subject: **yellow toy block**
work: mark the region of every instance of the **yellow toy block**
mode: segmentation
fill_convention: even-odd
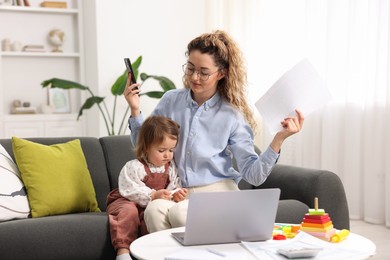
[[[347,238],[350,232],[350,231],[346,229],[342,229],[342,230],[338,232],[331,237],[331,242],[336,243],[341,241]]]

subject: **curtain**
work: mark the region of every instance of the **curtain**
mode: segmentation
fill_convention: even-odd
[[[303,53],[316,67],[324,79],[333,96],[333,100],[322,109],[306,117],[303,131],[286,142],[282,154],[281,163],[313,168],[319,168],[332,171],[339,175],[345,187],[351,219],[361,219],[370,223],[390,225],[390,108],[389,59],[390,1],[386,0],[307,0],[305,6],[305,35],[302,39]],[[271,137],[264,133],[264,138],[269,142]]]
[[[249,0],[215,0],[210,2],[209,12],[214,15],[214,21],[209,24],[211,29],[220,28],[229,31],[242,46],[248,65],[249,95],[253,103],[286,71],[303,58],[309,59],[323,78],[333,97],[332,101],[322,108],[306,117],[303,130],[298,134],[291,137],[284,143],[279,163],[333,171],[341,178],[346,191],[351,219],[359,219],[372,223],[390,225],[390,86],[389,82],[390,68],[390,39],[390,0]],[[266,126],[262,126],[260,146],[264,150],[273,137],[268,133]]]

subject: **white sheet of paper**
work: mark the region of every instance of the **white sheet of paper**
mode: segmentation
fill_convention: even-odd
[[[314,259],[332,260],[335,259],[366,259],[373,255],[373,252],[369,251],[363,247],[356,246],[356,244],[346,243],[331,243],[317,238],[304,232],[299,232],[293,239],[283,240],[275,241],[277,240],[270,240],[263,242],[242,242],[240,243],[259,259],[264,260],[273,260],[278,259],[282,260],[287,258],[277,253],[277,249],[302,248],[323,248]]]
[[[276,133],[282,129],[280,122],[286,117],[290,115],[295,115],[295,109],[299,109],[305,117],[321,107],[331,100],[331,95],[320,76],[310,62],[306,59],[304,59],[279,78],[271,87],[255,104],[256,107],[262,116],[265,123],[272,134]]]
[[[243,255],[241,251],[233,250],[219,250],[217,251],[213,249],[209,248],[198,247],[183,247],[172,253],[166,256],[165,256],[164,260],[194,260],[192,259],[201,260],[238,260],[242,259],[242,260],[246,259],[246,255]]]

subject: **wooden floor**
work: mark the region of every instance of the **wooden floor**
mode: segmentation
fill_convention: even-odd
[[[376,255],[370,258],[370,260],[390,260],[390,228],[388,228],[383,225],[378,225],[367,223],[362,221],[350,220],[350,226],[351,232],[361,235],[373,241],[376,246]]]

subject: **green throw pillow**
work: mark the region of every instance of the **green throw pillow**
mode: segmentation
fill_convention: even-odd
[[[15,137],[12,137],[12,144],[13,151],[17,165],[21,173],[22,179],[27,191],[27,194],[31,209],[31,216],[36,217],[81,212],[99,212],[95,191],[79,139],[74,140],[66,143],[47,146]]]

